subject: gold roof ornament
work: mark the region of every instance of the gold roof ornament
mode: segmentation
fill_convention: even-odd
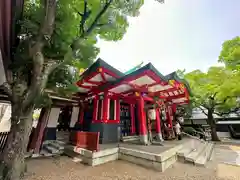
[[[135,92],[135,96],[140,96],[139,92]]]
[[[102,72],[103,70],[104,69],[100,68],[99,67],[98,72]]]
[[[179,86],[180,89],[183,90],[185,89],[184,83],[183,85],[182,82]]]
[[[79,71],[79,75],[80,75],[86,70],[84,68],[80,68]]]
[[[175,86],[175,80],[169,80],[169,84],[172,86]]]

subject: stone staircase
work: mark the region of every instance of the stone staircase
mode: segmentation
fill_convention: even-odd
[[[64,150],[65,143],[61,141],[55,140],[51,140],[47,141],[44,141],[42,147],[41,153],[39,154],[42,154],[46,156],[55,155],[59,155],[63,154]]]
[[[184,144],[182,148],[177,152],[178,160],[185,163],[190,163],[199,166],[205,166],[206,164],[210,159],[213,152],[214,145],[213,143],[197,139],[193,139],[193,138],[188,141],[188,142]]]
[[[125,136],[121,138],[121,141],[124,142],[139,141],[139,136]]]

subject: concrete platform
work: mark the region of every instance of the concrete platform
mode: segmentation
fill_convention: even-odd
[[[139,165],[156,170],[162,172],[172,165],[177,161],[177,152],[183,148],[184,141],[173,141],[169,142],[164,142],[163,146],[156,145],[152,145],[146,146],[137,144],[128,143],[110,144],[100,145],[100,152],[93,152],[82,148],[78,148],[70,145],[67,145],[64,150],[65,154],[73,158],[77,161],[91,166],[95,166],[119,159],[127,161]]]

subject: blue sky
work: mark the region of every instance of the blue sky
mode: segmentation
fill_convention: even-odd
[[[240,35],[240,13],[239,9],[240,5],[240,0],[165,0],[165,4],[158,3],[153,0],[145,0],[145,3],[141,9],[139,17],[129,18],[130,24],[127,32],[122,40],[117,42],[106,42],[101,40],[98,45],[101,49],[99,57],[112,65],[122,71],[126,71],[142,61],[145,63],[150,62],[163,74],[169,73],[178,69],[186,69],[188,72],[195,69],[207,70],[211,66],[218,65],[217,61],[221,48],[222,43],[226,40],[231,39],[236,36]]]

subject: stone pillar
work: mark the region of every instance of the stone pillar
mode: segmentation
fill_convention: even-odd
[[[148,143],[147,131],[146,120],[146,114],[144,110],[144,99],[140,96],[138,100],[138,110],[139,126],[139,134],[141,143],[143,143],[145,145],[149,144]]]
[[[159,141],[163,141],[161,129],[161,124],[160,111],[158,107],[156,110],[156,128],[157,138]]]
[[[79,107],[73,107],[71,117],[70,124],[70,128],[71,130],[74,129],[75,125],[78,120],[79,114]]]
[[[60,110],[60,108],[51,108],[51,110],[48,118],[48,122],[47,126],[45,130],[45,136],[44,140],[56,140],[56,130],[59,116]]]

